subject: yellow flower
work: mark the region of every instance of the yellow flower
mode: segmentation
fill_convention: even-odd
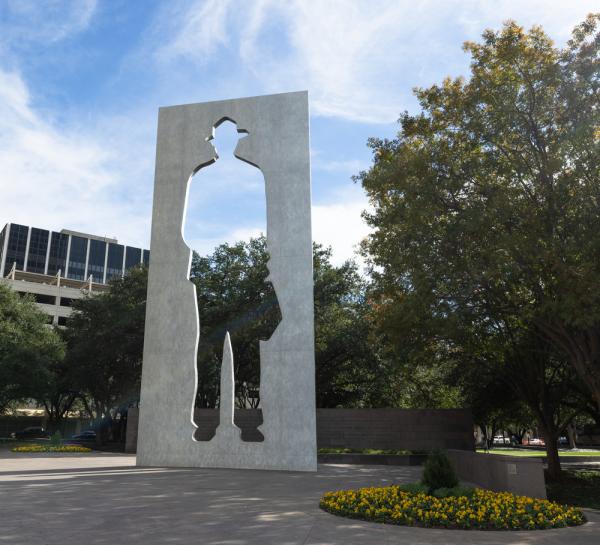
[[[346,491],[330,492],[323,495],[319,506],[331,513],[399,524],[468,528],[478,527],[484,529],[489,527],[498,528],[526,529],[559,527],[580,524],[585,521],[582,512],[574,508],[561,506],[548,501],[476,489],[471,497],[456,497],[438,498],[421,493],[415,494],[404,491],[396,486],[378,488],[374,487]],[[534,512],[528,513],[526,506]]]

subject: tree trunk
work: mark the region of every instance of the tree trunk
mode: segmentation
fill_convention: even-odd
[[[56,411],[56,407],[54,403],[50,403],[48,404],[44,403],[47,415],[46,426],[47,427],[46,431],[51,435],[58,431],[58,427],[60,419],[58,412]]]
[[[494,445],[494,437],[497,430],[496,425],[493,421],[490,426],[486,426],[485,430],[486,436],[486,449],[489,450],[493,449]]]
[[[92,422],[95,418],[94,412],[88,401],[85,396],[81,395],[79,397],[82,402],[84,406],[84,408],[87,413],[90,420]]]
[[[576,441],[576,431],[575,426],[572,422],[570,423],[569,423],[566,430],[570,449],[575,449],[577,448]]]
[[[558,452],[557,440],[558,438],[557,433],[552,433],[545,429],[542,429],[542,431],[545,443],[548,469],[548,475],[553,480],[559,479],[561,472],[561,465]]]

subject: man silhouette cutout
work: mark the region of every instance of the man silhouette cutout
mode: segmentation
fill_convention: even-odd
[[[266,279],[269,273],[267,266],[268,255],[264,246],[263,259],[256,260],[256,256],[251,257],[249,262],[236,251],[228,257],[240,260],[239,267],[213,263],[215,267],[222,266],[223,278],[210,297],[204,297],[200,277],[196,282],[199,298],[200,337],[198,349],[198,388],[197,405],[207,407],[206,397],[201,394],[208,388],[216,388],[220,382],[219,404],[220,410],[220,422],[217,433],[225,433],[234,439],[240,432],[231,421],[230,408],[233,398],[244,408],[259,408],[260,358],[259,341],[269,339],[281,320],[281,315],[273,287]],[[251,213],[258,207],[262,212],[262,225],[266,217],[266,202],[263,176],[257,168],[233,156],[240,136],[233,122],[226,120],[216,126],[214,138],[208,138],[215,149],[215,161],[201,169],[190,182],[184,236],[185,240],[194,241],[193,233],[200,231],[203,239],[216,240],[216,231],[223,224],[223,206],[227,202],[226,210],[236,222],[249,216],[254,220],[259,218]],[[256,421],[242,429],[242,440],[263,441],[263,436],[257,428],[262,422],[262,415]],[[211,440],[216,431],[200,425],[194,437],[198,440]],[[245,229],[238,224],[236,231],[244,233],[239,238],[258,235],[261,231]],[[222,388],[235,383],[235,392],[223,392]],[[252,284],[247,277],[260,277],[259,283]],[[248,274],[239,275],[240,271],[248,273],[248,266],[256,268]],[[234,380],[228,379],[232,365]],[[231,342],[229,351],[222,348]],[[237,193],[243,198],[232,199]],[[228,375],[224,381],[224,372]]]

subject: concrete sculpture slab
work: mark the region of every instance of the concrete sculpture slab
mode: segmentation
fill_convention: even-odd
[[[306,91],[161,108],[159,112],[151,245],[137,457],[137,465],[244,468],[316,471],[316,442],[311,204],[308,116],[308,96]],[[182,236],[190,178],[199,170],[217,160],[210,141],[215,127],[225,120],[236,122],[238,133],[248,134],[239,140],[234,156],[259,168],[264,175],[267,213],[267,241],[269,277],[278,299],[282,319],[269,341],[260,341],[260,387],[263,422],[260,430],[264,437],[263,442],[244,442],[233,422],[233,355],[228,334],[224,346],[221,383],[220,425],[211,441],[196,441],[193,436],[196,427],[193,421],[197,382],[196,364],[199,326],[195,287],[189,279],[192,252]]]

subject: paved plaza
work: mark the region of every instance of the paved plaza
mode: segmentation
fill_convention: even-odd
[[[306,473],[211,469],[136,468],[134,456],[115,454],[67,455],[21,454],[0,451],[0,544],[53,545],[72,543],[119,545],[153,544],[254,545],[383,545],[399,544],[424,545],[458,544],[462,545],[597,544],[600,533],[600,513],[586,512],[590,522],[579,528],[526,532],[506,532],[450,531],[380,525],[336,517],[318,509],[318,501],[323,491],[414,481],[420,477],[420,467],[321,465],[317,474]]]

